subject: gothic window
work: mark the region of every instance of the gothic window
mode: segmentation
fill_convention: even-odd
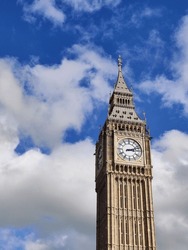
[[[132,203],[130,198],[128,197],[131,197],[132,193],[132,187],[131,189],[132,186],[131,179],[128,179],[127,186],[127,208],[131,208],[131,204],[132,206],[131,202]]]
[[[121,244],[124,244],[124,229],[123,224],[123,220],[121,217],[120,224],[120,233],[121,237],[120,235],[121,240]]]
[[[118,207],[119,199],[119,188],[118,184],[119,186],[118,179],[118,178],[115,179],[116,183],[116,193],[115,197],[116,201],[115,199],[116,207]]]
[[[142,181],[142,195],[143,207],[144,211],[146,208],[146,201],[145,188],[145,183],[146,182]]]
[[[123,208],[123,184],[121,179],[120,184],[120,208]]]
[[[134,224],[134,239],[135,245],[138,245],[138,234],[137,230],[138,230],[137,226],[137,222],[135,219]]]
[[[118,128],[120,128],[118,129],[122,131],[125,130],[125,125],[123,124],[119,124]],[[123,116],[120,116],[120,118],[123,118]]]
[[[132,187],[133,199],[133,209],[136,209],[136,186],[134,182]]]
[[[133,173],[136,173],[136,167],[133,167]]]
[[[121,172],[123,172],[123,166],[121,164]]]
[[[140,185],[138,181],[137,186],[137,201],[138,209],[141,209],[140,204]]]
[[[127,185],[125,181],[124,186],[124,202],[125,206],[124,204],[125,208],[127,208]]]
[[[126,244],[129,244],[129,227],[128,220],[126,220],[125,223],[126,237]]]
[[[143,245],[142,234],[142,223],[140,219],[139,222],[139,242],[141,246]]]

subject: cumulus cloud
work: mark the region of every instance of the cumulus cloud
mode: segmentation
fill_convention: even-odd
[[[98,51],[92,50],[86,47],[76,45],[71,48],[69,53],[75,57],[75,60],[64,57],[59,65],[50,66],[37,64],[33,66],[27,65],[22,66],[10,59],[0,59],[0,109],[14,119],[18,129],[22,133],[31,136],[35,144],[52,147],[61,141],[66,130],[71,128],[79,131],[87,118],[93,111],[96,100],[101,103],[107,101],[109,93],[111,89],[109,82],[116,74],[117,69],[114,63],[103,55]]]
[[[95,215],[94,170],[94,146],[90,139],[85,139],[74,144],[66,143],[55,148],[50,155],[45,155],[36,149],[29,150],[24,155],[16,155],[13,149],[16,145],[18,141],[14,128],[11,124],[7,125],[7,129],[1,124],[1,137],[0,146],[7,145],[12,145],[8,147],[4,147],[4,152],[0,156],[0,172],[1,176],[0,189],[0,227],[3,228],[14,226],[15,230],[9,229],[0,229],[0,245],[9,242],[9,249],[12,250],[19,246],[22,250],[40,249],[44,250],[53,249],[61,249],[82,250],[84,247],[88,249],[94,249],[95,245]],[[160,139],[154,141],[152,145],[152,149],[154,177],[153,186],[156,229],[158,248],[162,250],[169,249],[175,250],[179,247],[184,250],[188,243],[187,233],[188,225],[188,219],[187,214],[188,202],[187,195],[188,185],[187,181],[188,175],[188,135],[176,130],[166,132]],[[16,229],[26,228],[31,226],[30,231],[24,230],[24,236],[20,230],[16,231]],[[31,231],[37,229],[37,234]]]
[[[28,151],[21,155],[16,155],[13,149],[16,145],[17,137],[16,135],[9,137],[14,134],[14,129],[11,123],[8,127],[7,132],[0,126],[0,134],[3,134],[3,140],[0,141],[0,145],[4,146],[4,153],[0,157],[0,176],[1,174],[0,193],[0,228],[4,228],[0,233],[0,245],[5,243],[7,238],[13,246],[5,249],[14,249],[18,244],[27,250],[40,249],[67,249],[81,249],[90,242],[91,250],[94,244],[95,206],[94,167],[94,144],[88,139],[72,144],[65,143],[59,146],[49,155],[42,154],[37,148]],[[23,233],[11,231],[8,227],[20,229],[29,227],[31,231],[37,229],[38,236],[26,232],[23,238]],[[5,147],[7,143],[13,146],[9,147]]]
[[[183,106],[185,115],[188,115],[188,83],[187,85],[188,79],[188,41],[187,36],[188,38],[188,16],[184,16],[182,19],[178,29],[175,35],[175,39],[178,50],[174,55],[172,62],[168,65],[172,73],[171,79],[164,75],[159,75],[153,79],[143,81],[140,85],[141,90],[149,94],[155,92],[161,95],[164,105],[171,106],[174,104],[180,104]]]
[[[37,250],[65,249],[77,250],[85,248],[94,250],[95,242],[95,198],[94,175],[94,144],[88,137],[73,144],[61,142],[61,138],[68,129],[80,130],[88,116],[92,114],[94,107],[107,101],[109,92],[111,88],[109,82],[116,74],[117,68],[113,62],[100,51],[86,47],[75,45],[69,51],[69,57],[74,59],[63,58],[59,65],[48,66],[39,64],[32,65],[21,65],[14,59],[0,59],[0,147],[1,151],[0,160],[0,172],[1,178],[0,193],[0,247],[5,245],[10,249]],[[14,151],[20,141],[20,134],[29,135],[38,146],[45,145],[51,147],[51,155],[45,155],[37,147],[29,150],[23,154],[19,155]],[[10,241],[9,246],[4,242]],[[10,228],[14,227],[15,231]]]
[[[188,229],[188,218],[187,214],[188,204],[188,199],[187,195],[188,185],[187,181],[188,175],[188,135],[176,130],[166,132],[159,140],[154,141],[152,150],[154,170],[154,194],[155,216],[157,240],[158,248],[162,250],[169,249],[174,250],[178,249],[186,250],[188,243],[187,231]]]

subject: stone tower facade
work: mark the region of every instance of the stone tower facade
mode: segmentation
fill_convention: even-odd
[[[99,135],[99,138],[96,144],[96,181],[97,203],[97,250],[156,250],[154,219],[152,192],[152,170],[150,150],[150,136],[146,126],[146,121],[139,118],[135,110],[132,91],[128,89],[122,74],[122,64],[121,57],[118,58],[118,76],[113,93],[109,102],[109,110],[107,119]]]

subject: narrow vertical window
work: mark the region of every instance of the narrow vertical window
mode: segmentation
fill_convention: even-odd
[[[125,181],[124,186],[124,207],[127,208],[127,185]]]
[[[141,209],[140,204],[140,186],[138,182],[137,185],[137,201],[138,209]]]
[[[126,220],[125,223],[126,237],[125,236],[126,244],[129,244],[129,227],[128,220]]]
[[[141,246],[143,245],[142,234],[142,224],[140,219],[139,222],[139,242]]]
[[[134,239],[135,245],[138,245],[138,233],[137,222],[135,219],[134,224]]]
[[[123,223],[123,219],[121,219],[120,226],[121,242],[121,244],[124,244],[124,230]]]
[[[121,180],[120,185],[120,208],[123,208],[123,184]]]
[[[142,198],[143,206],[143,210],[146,211],[146,201],[145,188],[145,184],[143,180],[142,183]]]
[[[118,180],[118,178],[115,179],[116,181],[115,185],[116,183],[116,193],[115,197],[116,203],[116,207],[118,207],[118,205],[119,201],[118,203],[119,195],[119,190],[118,183],[119,185]]]
[[[134,182],[133,185],[133,209],[136,209],[136,186]]]

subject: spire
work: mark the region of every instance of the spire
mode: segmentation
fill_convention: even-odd
[[[123,76],[122,71],[122,59],[120,55],[118,58],[118,75],[114,90],[111,96],[109,103],[108,119],[111,119],[119,121],[139,122],[143,122],[138,116],[135,110],[135,108],[133,100],[133,95],[132,91],[128,88]]]
[[[116,82],[114,91],[126,93],[129,93],[130,95],[131,92],[128,88],[123,76],[122,71],[122,59],[120,55],[119,54],[118,61],[118,77],[117,82]]]
[[[121,55],[119,55],[118,60],[118,75],[120,71],[121,73],[122,71],[122,60]]]

